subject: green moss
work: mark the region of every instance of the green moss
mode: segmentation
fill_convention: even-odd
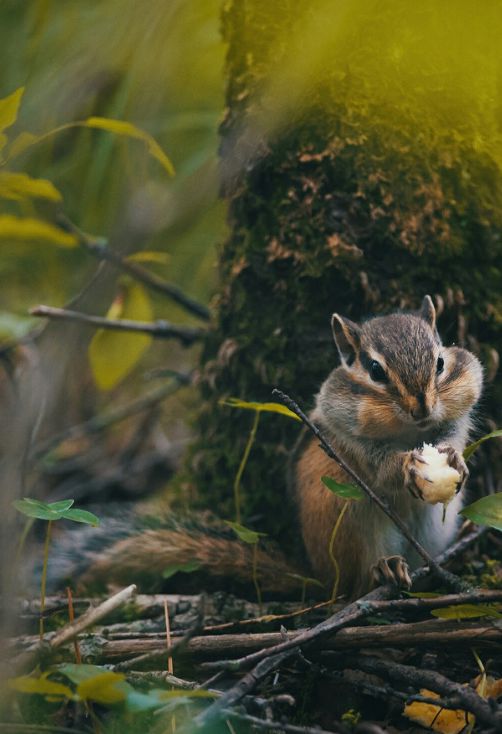
[[[417,127],[416,106],[397,110],[394,119],[381,99],[375,102],[365,85],[347,77],[343,80],[324,79],[313,88],[307,104],[291,114],[287,125],[268,130],[267,143],[255,148],[252,163],[240,169],[238,177],[226,179],[226,193],[230,206],[231,235],[220,251],[221,292],[218,297],[214,329],[202,356],[201,409],[198,419],[200,438],[191,457],[190,480],[202,501],[223,515],[232,516],[232,484],[252,422],[252,415],[217,405],[220,397],[232,395],[248,400],[268,401],[276,385],[296,398],[303,407],[311,407],[316,389],[336,362],[329,326],[330,314],[336,310],[356,320],[375,313],[417,307],[425,293],[438,294],[447,306],[438,324],[446,342],[465,342],[483,355],[502,346],[500,310],[502,197],[500,166],[484,149],[480,151],[469,131],[450,135],[424,123]],[[268,11],[263,0],[228,4],[224,23],[228,40],[228,111],[222,129],[223,170],[226,174],[245,148],[243,141],[250,130],[242,125],[255,117],[271,65],[271,49],[288,56],[284,40],[289,23],[293,28],[296,16],[288,3],[282,3],[282,28],[276,28],[277,9]],[[298,425],[280,416],[264,416],[242,482],[246,522],[275,535],[291,529],[292,515],[285,510],[286,457],[298,434]],[[493,406],[502,396],[500,380],[490,388]]]

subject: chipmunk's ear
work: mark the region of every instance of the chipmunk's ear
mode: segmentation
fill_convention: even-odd
[[[359,326],[350,320],[335,313],[332,317],[331,323],[334,339],[343,364],[350,366],[354,361],[360,349],[360,330]]]
[[[432,300],[430,296],[426,295],[423,299],[419,313],[420,317],[428,323],[434,331],[436,328],[436,311]]]

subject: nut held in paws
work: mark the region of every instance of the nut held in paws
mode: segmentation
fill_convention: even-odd
[[[416,482],[422,492],[424,501],[432,504],[443,503],[446,505],[452,500],[455,495],[458,484],[461,478],[459,472],[448,464],[447,455],[438,451],[437,448],[430,444],[424,443],[421,455],[427,464],[424,473],[430,481],[426,481],[423,477],[416,477]]]

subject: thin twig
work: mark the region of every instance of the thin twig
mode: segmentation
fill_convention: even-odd
[[[491,706],[490,702],[484,699],[472,688],[452,681],[436,671],[423,670],[415,667],[391,661],[388,657],[384,659],[363,655],[355,655],[345,661],[344,666],[389,679],[398,685],[411,685],[418,688],[426,688],[442,695],[450,697],[454,696],[459,702],[461,708],[475,715],[479,723],[488,726],[498,732],[502,731],[502,712]]]
[[[75,619],[72,594],[71,588],[68,585],[66,588],[68,600],[68,607],[69,619],[70,623],[73,623]],[[73,642],[75,654],[76,662],[77,664],[81,664],[82,660],[78,640],[76,637]]]
[[[315,640],[319,640],[356,621],[363,619],[367,614],[364,603],[390,599],[395,593],[395,589],[391,584],[377,588],[333,615],[328,619],[292,639],[270,648],[237,660],[220,661],[218,665],[220,669],[240,670],[249,665],[255,664],[254,668],[250,671],[232,687],[225,692],[219,701],[215,702],[197,717],[194,722],[197,727],[203,727],[219,719],[221,715],[221,710],[233,706],[244,696],[254,690],[257,684],[275,670],[296,652],[299,647]],[[465,537],[448,549],[437,558],[437,563],[445,563],[478,539],[481,534],[478,530]],[[422,576],[421,568],[411,574],[412,581]]]
[[[457,577],[441,568],[424,547],[417,541],[401,518],[385,500],[378,496],[336,452],[319,429],[289,396],[275,388],[271,393],[299,417],[302,422],[306,425],[319,441],[321,447],[329,457],[335,461],[354,481],[365,493],[370,499],[375,504],[386,514],[435,575],[439,577],[445,584],[456,591],[465,591],[465,584]]]
[[[56,320],[62,320],[78,322],[90,327],[148,334],[155,338],[171,338],[178,339],[184,346],[188,346],[204,338],[207,334],[206,330],[193,327],[185,327],[173,324],[164,320],[159,320],[152,322],[143,322],[126,319],[120,319],[114,320],[65,309],[57,308],[43,305],[39,305],[29,310],[31,315]]]
[[[235,718],[240,721],[248,723],[254,728],[258,728],[264,730],[277,730],[287,732],[291,734],[334,734],[332,733],[317,727],[300,726],[282,722],[275,721],[268,719],[261,719],[251,715],[239,713],[228,709],[224,709],[221,714],[225,717]],[[338,724],[334,730],[336,732],[346,734],[349,730],[345,726]]]
[[[74,640],[76,636],[95,624],[112,612],[133,599],[136,593],[136,585],[133,584],[120,591],[97,606],[90,608],[75,621],[67,625],[57,632],[51,637],[47,637],[41,642],[33,646],[18,657],[18,659],[14,662],[20,665],[24,665],[36,659],[37,655],[48,650],[54,650]]]
[[[168,653],[167,662],[167,672],[172,676],[174,672],[173,659],[172,654],[168,651],[172,648],[169,614],[168,604],[166,598],[164,601],[164,612],[166,631],[166,645]]]
[[[133,277],[137,281],[141,282],[149,288],[167,296],[190,313],[205,321],[209,321],[210,313],[208,308],[186,294],[177,286],[163,279],[134,262],[126,259],[109,247],[106,240],[94,238],[81,230],[65,216],[61,216],[60,220],[63,226],[77,236],[80,245],[84,247],[88,252],[101,261],[105,261]]]

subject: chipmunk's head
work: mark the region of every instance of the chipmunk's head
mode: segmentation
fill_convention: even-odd
[[[352,415],[355,434],[374,438],[397,437],[400,432],[422,434],[444,421],[454,420],[466,415],[479,398],[482,384],[482,369],[476,357],[466,350],[453,347],[444,348],[436,328],[436,312],[431,298],[426,295],[418,312],[393,314],[371,319],[359,325],[337,314],[332,317],[333,334],[341,361],[341,367],[337,369],[337,391],[342,402],[348,400],[357,406]]]

